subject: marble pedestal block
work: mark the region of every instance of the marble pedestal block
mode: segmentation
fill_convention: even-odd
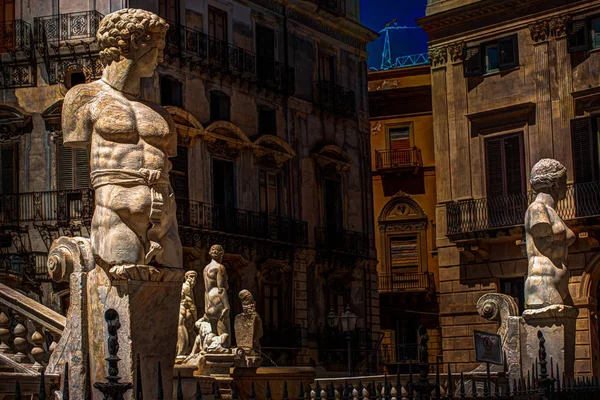
[[[575,344],[576,322],[578,312],[576,308],[563,305],[553,305],[546,308],[525,310],[521,318],[520,340],[521,344],[521,360],[524,371],[532,368],[538,358],[539,346],[538,331],[541,331],[544,337],[548,364],[552,357],[556,376],[556,367],[558,366],[561,376],[564,372],[566,378],[574,378]]]
[[[158,376],[158,362],[160,362],[165,398],[169,398],[173,392],[172,379],[176,349],[180,288],[184,272],[171,274],[166,281],[153,281],[142,279],[148,276],[143,270],[148,266],[135,266],[136,270],[129,276],[139,279],[114,279],[104,270],[98,267],[88,273],[87,287],[88,307],[88,323],[90,378],[92,386],[95,382],[104,382],[108,373],[107,364],[104,360],[107,355],[106,340],[108,333],[104,316],[105,310],[112,309],[118,311],[121,327],[118,331],[119,345],[119,374],[125,382],[134,382],[136,367],[136,356],[140,357],[142,379],[145,398],[151,398],[156,395],[156,388]],[[125,399],[133,399],[134,394],[129,392]]]

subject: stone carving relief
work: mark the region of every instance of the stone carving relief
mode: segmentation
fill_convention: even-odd
[[[382,128],[382,122],[380,121],[374,121],[376,122],[371,122],[371,135],[375,136],[381,132]]]
[[[576,237],[557,213],[556,208],[558,202],[566,197],[567,169],[559,162],[552,159],[542,159],[533,166],[530,175],[530,183],[536,195],[535,199],[529,206],[525,216],[526,243],[528,262],[528,275],[525,284],[525,313],[552,307],[560,307],[572,305],[568,287],[569,277],[569,271],[567,265],[568,247],[575,242]]]
[[[447,59],[447,47],[445,46],[441,46],[439,47],[431,48],[429,54],[430,59],[432,67],[442,67],[442,66],[446,65]]]
[[[186,356],[190,354],[191,346],[195,336],[193,328],[194,323],[197,319],[197,310],[193,294],[193,289],[196,285],[197,273],[194,271],[188,271],[185,275],[185,281],[182,286],[180,309],[178,328],[177,357],[179,359],[185,359]]]
[[[557,38],[566,36],[567,30],[567,25],[571,18],[570,16],[566,14],[547,19],[539,20],[529,25],[531,37],[534,42],[540,42],[548,40],[552,37]]]
[[[182,251],[177,227],[174,195],[169,180],[170,163],[167,158],[177,155],[177,133],[172,119],[168,112],[159,105],[139,99],[141,78],[153,76],[157,65],[162,61],[168,24],[156,14],[140,9],[123,9],[104,18],[100,24],[97,36],[104,70],[101,80],[76,86],[66,94],[63,105],[62,124],[64,145],[71,147],[91,147],[91,184],[95,191],[95,209],[92,221],[90,239],[99,265],[110,270],[115,279],[142,278],[152,274],[148,266],[152,263],[175,269],[182,268]],[[146,268],[150,273],[136,271]]]
[[[456,63],[461,63],[463,60],[465,46],[465,42],[460,42],[458,43],[454,43],[448,46],[448,52],[450,55],[451,62]]]
[[[243,351],[243,366],[250,367],[259,367],[263,359],[260,356],[261,352],[260,339],[263,335],[262,319],[256,310],[256,304],[252,295],[248,290],[243,290],[238,294],[242,304],[243,312],[236,317],[234,326],[235,330],[238,349],[238,354],[240,349]]]

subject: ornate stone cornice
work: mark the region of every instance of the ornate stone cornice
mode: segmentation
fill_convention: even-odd
[[[445,66],[447,61],[447,46],[441,46],[439,47],[430,48],[429,55],[432,67],[432,68],[436,68]]]
[[[402,231],[406,232],[408,231],[423,230],[427,229],[427,220],[421,221],[381,221],[379,225],[379,232],[395,232]]]
[[[561,15],[536,21],[529,26],[531,37],[534,42],[542,42],[548,40],[553,37],[558,38],[566,36],[567,30],[567,24],[571,18],[568,14]]]
[[[458,43],[454,43],[449,45],[448,48],[448,52],[450,56],[450,59],[452,63],[461,63],[463,60],[463,56],[464,52],[465,44],[464,42],[460,42]]]
[[[230,159],[235,159],[239,155],[240,149],[231,145],[231,142],[221,139],[217,139],[213,141],[207,141],[206,145],[209,152],[214,155]]]

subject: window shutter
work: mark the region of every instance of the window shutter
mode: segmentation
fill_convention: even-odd
[[[575,183],[580,183],[596,181],[598,168],[597,141],[596,133],[594,131],[594,125],[591,117],[571,119],[571,133],[574,175]]]
[[[511,137],[504,139],[504,154],[505,162],[506,184],[506,195],[524,193],[523,172],[521,160],[521,136],[511,136]]]
[[[390,253],[391,273],[397,273],[410,272],[419,270],[419,250],[418,235],[406,236],[394,237],[390,239]]]
[[[89,163],[88,152],[86,148],[77,148],[72,150],[74,157],[74,161],[75,167],[73,172],[74,178],[74,189],[86,189],[90,188],[90,167]]]
[[[499,70],[505,70],[513,68],[519,65],[518,37],[516,34],[511,36],[503,38],[498,40],[499,58]]]
[[[583,19],[570,22],[567,27],[567,40],[568,52],[571,53],[589,50],[589,44],[590,29],[589,25],[587,21]]]
[[[496,139],[488,139],[486,142],[486,167],[487,189],[487,197],[491,198],[504,195],[504,172],[502,166],[502,150],[503,138],[498,138]]]
[[[480,46],[474,46],[472,47],[468,47],[464,49],[464,59],[463,63],[464,71],[464,77],[470,77],[482,75],[482,54]]]
[[[16,191],[16,178],[15,174],[16,148],[15,144],[10,146],[0,147],[0,193],[4,194],[13,193]]]
[[[73,181],[73,168],[74,170],[73,161],[73,150],[64,146],[61,138],[58,144],[57,160],[58,172],[57,176],[58,184],[58,190],[71,190],[74,188]]]

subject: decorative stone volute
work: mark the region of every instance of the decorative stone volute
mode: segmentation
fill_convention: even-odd
[[[437,67],[442,67],[446,65],[447,59],[447,46],[441,46],[439,47],[435,47],[430,49],[429,53],[429,57],[431,62],[432,67],[436,68]]]
[[[460,63],[462,62],[464,58],[464,54],[465,44],[464,42],[457,42],[459,43],[454,43],[448,46],[448,53],[450,54],[450,58],[452,63]]]

